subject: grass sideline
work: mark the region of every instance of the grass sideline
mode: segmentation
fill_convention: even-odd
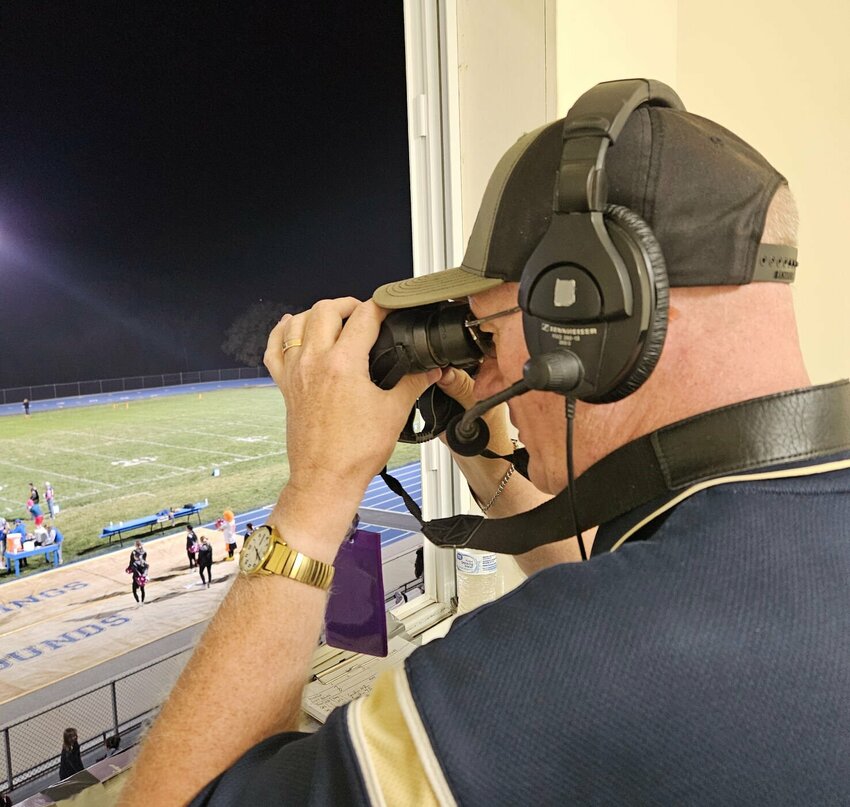
[[[285,414],[279,390],[270,385],[153,398],[81,408],[39,412],[28,419],[22,416],[0,417],[0,514],[9,519],[27,517],[28,482],[33,481],[41,494],[44,512],[44,481],[52,482],[60,509],[55,521],[65,537],[64,562],[102,551],[108,544],[99,538],[102,527],[110,523],[146,516],[165,508],[208,499],[210,506],[201,513],[202,521],[214,520],[226,508],[244,512],[274,501],[289,472],[285,441]],[[395,467],[419,458],[419,446],[399,444],[389,466]],[[30,572],[43,568],[39,562],[30,565]],[[218,477],[211,476],[214,467],[221,469]]]

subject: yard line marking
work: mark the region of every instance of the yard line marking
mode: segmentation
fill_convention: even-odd
[[[115,488],[118,486],[112,484],[57,472],[53,469],[48,469],[38,468],[0,460],[0,465],[7,465],[19,470],[24,470],[48,476],[71,479],[95,485],[101,485],[111,488]]]
[[[97,457],[113,461],[119,461],[123,459],[122,457],[104,454],[98,452],[88,451],[83,452],[58,446],[51,446],[51,451],[56,452],[62,452],[76,454],[84,454],[90,457]],[[164,467],[171,468],[185,472],[198,469],[188,469],[182,466],[172,465],[161,461],[157,459],[155,463],[149,464]]]
[[[160,426],[151,426],[152,429],[167,433],[188,434],[199,436],[211,436],[216,438],[239,442],[245,440],[245,437],[234,436],[233,434],[224,434],[198,429],[183,429],[171,428]],[[263,440],[273,439],[268,436],[264,436]]]
[[[224,455],[242,459],[252,459],[242,454],[237,454],[229,452],[225,452],[218,449],[211,449],[197,448],[189,446],[182,446],[166,443],[135,438],[123,438],[112,435],[106,435],[102,438],[111,442],[126,443],[145,445],[151,445],[173,449],[179,451],[193,451],[198,453]],[[58,433],[90,437],[95,436],[88,433],[63,430]]]

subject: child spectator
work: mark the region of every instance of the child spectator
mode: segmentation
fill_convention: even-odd
[[[76,728],[66,728],[63,734],[63,745],[60,760],[59,777],[63,780],[83,770],[84,766],[81,759],[80,748],[78,742],[78,734]]]
[[[200,546],[200,542],[191,525],[187,526],[186,547],[187,555],[189,562],[189,570],[195,567],[197,563],[197,558]]]

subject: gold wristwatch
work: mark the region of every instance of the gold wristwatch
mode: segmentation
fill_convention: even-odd
[[[335,570],[332,565],[313,559],[291,548],[273,527],[265,525],[256,528],[247,539],[241,551],[239,562],[241,571],[248,575],[275,574],[290,578],[324,590],[329,590]]]

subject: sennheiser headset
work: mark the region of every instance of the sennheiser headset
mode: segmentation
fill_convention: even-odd
[[[661,249],[647,222],[628,208],[609,204],[605,160],[609,146],[614,146],[630,115],[642,104],[684,110],[684,104],[668,85],[643,78],[600,83],[576,100],[563,124],[563,147],[555,183],[552,216],[548,229],[525,265],[520,281],[519,300],[530,358],[524,370],[524,381],[533,389],[550,390],[588,402],[601,403],[616,401],[639,389],[657,364],[667,331],[668,279]]]

